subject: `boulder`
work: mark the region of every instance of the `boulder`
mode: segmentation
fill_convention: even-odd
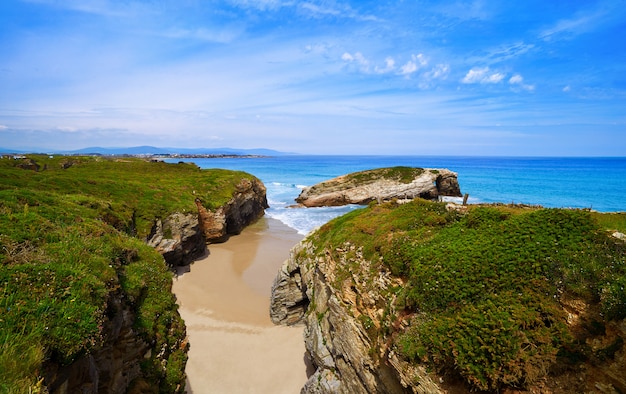
[[[371,170],[348,174],[303,189],[296,201],[299,205],[307,207],[338,206],[350,204],[367,204],[372,201],[386,201],[394,199],[407,199],[422,198],[435,200],[442,196],[460,197],[461,193],[457,178],[457,174],[447,169],[430,169],[406,167],[392,167]]]

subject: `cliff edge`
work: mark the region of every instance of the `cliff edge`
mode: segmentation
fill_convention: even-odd
[[[185,393],[185,368],[189,346],[184,322],[179,315],[176,300],[172,292],[172,266],[186,264],[206,251],[206,243],[223,241],[263,215],[267,203],[263,184],[248,173],[215,169],[203,170],[192,164],[169,164],[126,157],[116,158],[30,155],[25,157],[0,157],[0,290],[0,392],[25,392],[60,394],[75,393]]]
[[[407,167],[390,167],[370,170],[348,174],[331,179],[303,189],[295,201],[301,205],[307,207],[336,206],[351,204],[366,204],[372,201],[387,201],[393,199],[413,199],[419,197],[426,199],[435,200],[440,196],[447,196],[460,197],[461,193],[457,178],[457,174],[447,169],[430,169]]]
[[[508,206],[471,206],[461,211],[451,204],[415,200],[407,204],[377,203],[335,219],[304,238],[293,250],[276,277],[272,289],[270,316],[275,324],[292,325],[303,324],[307,352],[316,369],[301,393],[455,393],[468,392],[533,393],[617,393],[626,391],[626,294],[623,289],[626,282],[625,243],[598,223],[614,224],[624,216],[609,216],[584,211]]]
[[[146,242],[162,254],[168,265],[173,266],[187,265],[205,253],[207,244],[224,242],[232,235],[237,235],[248,225],[254,222],[264,215],[264,211],[268,206],[266,195],[266,189],[262,182],[254,177],[241,179],[236,185],[230,199],[222,205],[213,210],[206,208],[201,198],[195,198],[194,201],[198,212],[191,213],[173,212],[163,219],[155,219],[150,233],[147,237]]]

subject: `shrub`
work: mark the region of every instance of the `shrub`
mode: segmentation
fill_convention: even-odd
[[[458,374],[475,390],[498,390],[504,386],[525,387],[546,375],[559,357],[575,353],[582,356],[585,352],[569,330],[559,301],[564,294],[599,306],[606,320],[623,319],[626,314],[626,255],[623,242],[610,237],[598,223],[597,214],[578,210],[475,206],[465,215],[446,211],[445,204],[416,200],[406,205],[383,204],[352,212],[323,226],[317,234],[318,251],[336,250],[347,241],[362,249],[369,262],[381,261],[396,275],[404,277],[405,283],[398,298],[399,306],[417,313],[410,328],[396,336],[396,344],[402,355],[414,362],[425,362],[444,373]]]

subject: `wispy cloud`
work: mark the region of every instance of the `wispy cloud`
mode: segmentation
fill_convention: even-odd
[[[327,153],[330,138],[336,150],[349,149],[354,153],[379,152],[378,137],[384,130],[388,153],[417,152],[427,139],[434,153],[448,152],[449,140],[463,141],[458,152],[474,153],[473,145],[516,139],[510,151],[493,150],[494,154],[534,154],[532,149],[515,151],[526,133],[506,133],[533,126],[533,133],[553,133],[552,123],[564,121],[590,128],[610,124],[624,125],[625,90],[622,83],[626,58],[622,37],[626,36],[626,10],[622,0],[599,0],[565,7],[539,0],[517,3],[480,0],[408,1],[387,4],[349,0],[214,0],[210,1],[80,0],[14,0],[1,4],[0,27],[0,146],[31,141],[69,143],[72,136],[79,137],[80,145],[113,144],[211,144],[264,146],[292,151]],[[623,127],[614,139],[626,150]],[[352,143],[356,134],[363,136],[358,147]],[[592,45],[585,32],[594,34]]]
[[[519,74],[514,74],[508,81],[510,85],[516,88],[520,88],[526,91],[527,91],[531,92],[535,90],[535,85],[527,84],[524,83],[524,81],[523,77]]]
[[[545,28],[538,33],[538,37],[545,41],[552,41],[562,39],[572,39],[579,35],[591,32],[596,30],[605,29],[618,23],[623,23],[626,12],[623,2],[617,1],[600,1],[600,2],[585,8],[581,9],[569,17],[560,19],[553,24]]]
[[[420,69],[428,65],[428,59],[421,53],[415,55],[411,55],[411,59],[400,68],[400,74],[406,76],[414,73]]]
[[[136,1],[124,2],[116,2],[108,0],[65,0],[61,1],[57,0],[19,0],[27,3],[38,4],[56,8],[109,17],[127,17],[136,15],[140,12],[146,12],[150,9],[140,2]]]
[[[505,78],[505,74],[498,72],[492,72],[489,67],[482,67],[478,68],[473,68],[469,70],[461,82],[465,84],[494,84],[499,83]]]
[[[233,27],[227,26],[217,29],[213,29],[202,27],[192,29],[186,28],[172,28],[156,33],[165,37],[179,39],[188,39],[219,43],[228,43],[233,41],[242,35],[245,29],[241,26]]]

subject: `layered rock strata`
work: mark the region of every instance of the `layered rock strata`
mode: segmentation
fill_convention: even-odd
[[[174,213],[163,219],[156,219],[151,232],[147,239],[147,243],[161,253],[170,266],[178,266],[188,264],[206,252],[206,244],[226,241],[230,235],[240,234],[244,227],[260,218],[268,206],[266,195],[266,189],[262,182],[256,179],[243,179],[237,186],[236,191],[228,202],[213,211],[206,208],[200,199],[196,199],[197,213]]]
[[[346,263],[334,261],[329,252],[322,257],[314,257],[313,246],[309,239],[305,239],[290,252],[290,257],[283,265],[273,284],[270,309],[270,317],[275,324],[288,325],[304,324],[305,345],[312,363],[316,369],[301,391],[303,394],[344,393],[440,393],[444,392],[423,367],[411,365],[400,359],[390,348],[389,344],[377,343],[377,338],[370,338],[370,330],[380,323],[384,309],[389,305],[393,305],[393,301],[381,296],[390,292],[382,290],[400,284],[385,270],[370,278],[341,278],[337,270],[337,265]],[[346,245],[346,256],[350,255],[353,263],[365,266],[369,264],[362,256],[359,250],[350,245]]]
[[[271,290],[270,316],[275,325],[304,325],[304,339],[307,351],[315,370],[302,389],[301,394],[360,393],[450,393],[471,392],[470,387],[448,375],[442,376],[426,370],[424,366],[407,362],[394,351],[394,335],[408,327],[411,317],[406,311],[397,309],[396,290],[405,286],[403,279],[393,275],[385,267],[363,258],[362,248],[349,242],[331,250],[316,243],[316,234],[312,233],[293,248],[276,277]],[[588,392],[608,394],[622,392],[626,386],[626,351],[623,346],[626,335],[626,319],[604,322],[599,309],[591,306],[582,300],[564,297],[561,302],[571,332],[579,336],[589,360],[578,365],[564,361],[551,367],[559,373],[540,380],[524,391],[508,388],[501,391],[505,393],[536,392],[555,393]],[[613,237],[623,239],[623,234],[616,232]],[[460,207],[450,205],[447,210],[455,210]]]
[[[372,201],[386,201],[394,199],[413,199],[418,197],[432,200],[436,200],[441,196],[461,197],[461,193],[457,178],[457,174],[447,169],[429,169],[402,167],[394,167],[366,171],[344,175],[303,189],[295,201],[301,205],[307,207],[338,206],[350,204],[366,204]]]

